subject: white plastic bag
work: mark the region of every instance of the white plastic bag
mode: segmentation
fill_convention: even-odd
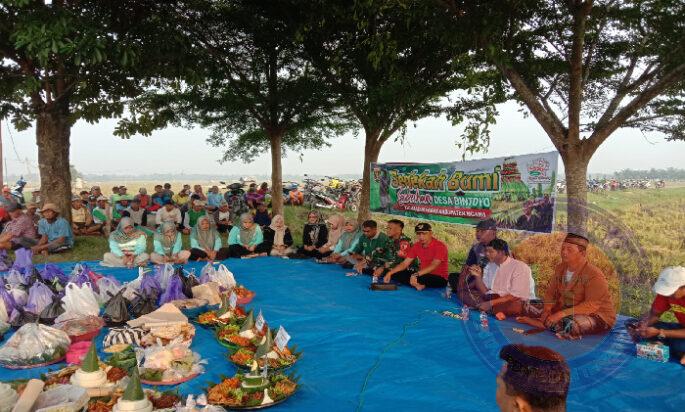
[[[90,283],[85,283],[80,287],[73,283],[68,283],[65,288],[65,295],[62,299],[63,305],[65,312],[58,317],[54,322],[57,323],[68,320],[81,318],[87,316],[98,316],[100,311],[99,305],[92,289]]]
[[[210,279],[215,282],[219,284],[223,288],[227,289],[231,289],[236,286],[236,282],[233,275],[224,264],[220,264],[213,274],[210,274]]]
[[[8,322],[9,317],[3,300],[1,298],[0,300],[0,323],[5,322],[5,323]]]
[[[5,277],[5,280],[7,284],[13,286],[11,287],[16,287],[20,285],[25,285],[26,281],[23,275],[15,269],[10,269]]]
[[[135,293],[139,290],[142,280],[145,275],[145,270],[143,267],[139,267],[138,270],[139,273],[137,278],[130,282],[125,285],[125,290],[123,294],[124,298],[130,302],[136,297]]]
[[[163,291],[168,287],[170,279],[172,278],[175,272],[173,264],[165,263],[161,269],[159,266],[155,268],[155,273],[156,279],[160,285]]]
[[[17,285],[9,287],[8,291],[12,296],[16,304],[16,307],[23,308],[26,306],[28,299],[28,293],[20,286]]]
[[[96,283],[99,292],[97,296],[98,302],[99,304],[103,305],[107,302],[123,288],[123,287],[109,277],[104,277],[99,279]]]

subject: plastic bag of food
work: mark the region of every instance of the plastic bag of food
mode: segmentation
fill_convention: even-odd
[[[88,268],[86,264],[77,263],[74,267],[70,275],[69,279],[69,283],[74,283],[80,287],[85,283],[90,283],[90,278],[88,275]]]
[[[155,278],[161,289],[167,289],[169,282],[175,273],[173,264],[167,263],[163,265],[156,265],[154,274]]]
[[[183,288],[182,288],[184,295],[188,297],[188,298],[192,298],[193,296],[192,288],[200,284],[193,272],[186,277],[184,271],[180,270],[177,273],[181,280],[183,284]]]
[[[219,285],[214,282],[207,282],[207,283],[196,286],[192,288],[193,297],[206,300],[209,305],[217,305],[221,303],[221,298],[220,289]]]
[[[183,283],[181,279],[178,275],[173,275],[169,281],[168,285],[160,297],[159,304],[160,306],[164,304],[176,300],[185,299],[188,297],[183,294]]]
[[[6,283],[12,286],[15,286],[26,285],[26,278],[20,272],[15,269],[11,268],[5,277],[5,279]]]
[[[31,249],[24,248],[20,248],[15,251],[15,259],[12,269],[16,270],[22,273],[31,273],[33,266],[32,260],[33,254]]]
[[[12,265],[12,261],[7,252],[7,250],[3,249],[1,250],[0,251],[0,272],[4,272],[9,270]]]
[[[52,301],[54,295],[50,289],[50,288],[40,281],[37,281],[30,287],[27,301],[26,310],[35,314],[40,314]]]
[[[6,310],[4,301],[1,298],[0,300],[0,322],[4,322],[4,323],[8,322],[9,318],[9,315]]]
[[[57,329],[45,325],[34,323],[30,323],[23,326],[12,335],[0,349],[0,364],[15,366],[26,366],[50,362],[60,359],[64,357],[70,344],[70,340],[66,333]]]
[[[101,277],[97,282],[98,292],[97,297],[100,304],[104,304],[110,300],[114,296],[122,289],[122,285],[112,277]]]
[[[236,287],[236,282],[233,275],[224,264],[220,264],[214,272],[213,276],[211,276],[211,280],[219,284],[222,288],[227,290]]]
[[[14,329],[18,329],[26,324],[30,323],[34,323],[38,321],[38,316],[34,313],[26,311],[22,308],[15,308],[10,316],[9,323]]]
[[[7,315],[7,318],[11,314],[15,307],[17,306],[13,296],[9,291],[9,285],[4,284],[0,284],[0,300]],[[5,321],[8,319],[4,319]]]
[[[152,295],[159,296],[162,290],[162,288],[156,277],[156,276],[149,274],[145,274],[141,281],[139,290],[147,295]]]
[[[132,281],[127,283],[124,289],[124,296],[128,301],[132,301],[135,297],[135,293],[139,291],[141,283],[146,271],[144,267],[138,267],[138,277]]]
[[[44,281],[51,284],[56,280],[62,285],[66,285],[68,281],[68,277],[64,273],[57,265],[53,264],[46,264],[43,269],[40,274]]]
[[[23,308],[26,304],[28,299],[28,295],[25,290],[23,285],[8,285],[7,291],[12,297],[15,303],[15,307],[19,307]]]
[[[200,278],[199,280],[201,284],[204,284],[211,281],[214,275],[215,269],[211,262],[208,262],[202,269],[200,273]]]
[[[65,289],[65,295],[62,300],[65,312],[56,319],[56,322],[90,316],[98,316],[100,309],[99,305],[92,290],[89,282],[85,282],[81,287],[74,283],[68,283]]]
[[[156,294],[142,294],[136,293],[134,298],[131,302],[131,307],[130,314],[135,318],[145,315],[152,312],[156,310],[157,296]]]
[[[107,325],[118,325],[127,322],[130,318],[127,302],[123,295],[124,290],[122,289],[112,296],[110,293],[110,298],[105,305],[103,317]]]
[[[60,295],[53,295],[51,303],[44,308],[42,312],[40,312],[39,319],[40,322],[47,325],[52,325],[59,316],[65,311],[62,305],[62,301]]]
[[[41,393],[34,404],[33,409],[36,412],[54,412],[77,411],[81,411],[87,406],[89,399],[87,389],[78,386],[70,385],[58,385]]]

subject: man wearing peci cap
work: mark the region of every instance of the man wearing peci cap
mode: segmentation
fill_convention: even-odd
[[[484,271],[489,261],[486,255],[486,249],[488,244],[497,238],[497,229],[496,222],[492,219],[485,219],[478,222],[475,228],[475,235],[476,241],[469,250],[466,261],[460,272],[450,273],[448,280],[452,289],[456,292],[459,299],[462,303],[469,306],[476,307],[481,303],[480,295],[477,291],[476,277],[471,274],[478,270]],[[508,255],[508,248],[506,252]]]
[[[38,233],[41,238],[37,241],[30,242],[34,256],[38,254],[59,253],[72,248],[74,243],[73,233],[69,224],[63,217],[59,216],[59,210],[55,204],[51,203],[46,203],[41,210],[42,216],[38,224]]]
[[[15,250],[22,247],[26,248],[30,248],[35,244],[36,236],[36,230],[32,218],[23,212],[20,205],[15,203],[5,208],[11,219],[4,227],[0,236],[0,249],[11,250]]]
[[[442,242],[433,237],[431,224],[425,223],[420,223],[414,227],[417,238],[407,254],[407,258],[388,272],[384,277],[384,282],[388,284],[391,280],[410,285],[420,291],[427,287],[432,288],[446,287],[448,275],[448,253],[447,246]],[[419,262],[419,270],[415,272],[408,269],[416,258]]]
[[[562,355],[550,349],[540,346],[529,346],[521,344],[512,344],[501,347],[499,356],[504,362],[500,371],[496,378],[497,387],[496,394],[496,401],[501,412],[561,412],[566,411],[566,401],[570,384],[570,368]]]
[[[565,339],[575,339],[585,335],[607,333],[613,326],[616,319],[616,314],[605,276],[599,268],[591,264],[587,258],[588,238],[568,232],[560,249],[561,263],[556,267],[548,285],[544,298],[544,308],[538,319],[524,316],[518,317],[517,321],[535,326],[548,328],[557,334],[557,337]]]
[[[648,340],[657,340],[661,341],[670,347],[671,353],[678,357],[681,364],[685,366],[685,267],[666,267],[660,274],[652,290],[657,294],[649,312],[638,325],[636,332],[630,333]],[[660,321],[661,314],[668,311],[672,311],[678,322],[674,323]]]

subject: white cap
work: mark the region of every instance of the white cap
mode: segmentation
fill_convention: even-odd
[[[685,267],[679,266],[665,268],[660,274],[653,288],[654,292],[663,296],[672,296],[680,287],[685,286]]]

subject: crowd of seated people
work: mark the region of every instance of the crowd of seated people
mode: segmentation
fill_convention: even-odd
[[[0,238],[0,249],[7,251],[25,247],[36,253],[58,253],[73,247],[74,236],[105,235],[109,240],[110,250],[103,258],[104,265],[127,267],[156,263],[184,263],[190,260],[214,261],[229,258],[255,258],[268,255],[303,259],[312,258],[320,263],[335,264],[375,278],[378,282],[403,284],[417,289],[450,287],[464,304],[502,319],[509,317],[536,328],[552,330],[559,338],[576,339],[584,335],[607,333],[616,323],[616,313],[605,275],[587,259],[588,238],[570,233],[566,235],[559,251],[561,260],[539,300],[530,266],[512,256],[508,243],[497,236],[497,226],[492,219],[482,220],[475,229],[476,241],[470,249],[465,263],[459,272],[448,273],[448,253],[446,243],[434,237],[430,223],[421,223],[415,226],[413,240],[404,233],[404,222],[396,219],[388,220],[385,232],[375,220],[366,220],[358,227],[356,220],[332,213],[326,220],[316,209],[308,213],[299,248],[283,215],[270,216],[268,202],[268,185],[252,185],[245,194],[229,191],[222,194],[217,186],[212,186],[205,195],[201,186],[184,186],[176,195],[167,184],[157,186],[151,197],[142,187],[136,196],[128,196],[126,187],[116,186],[108,198],[97,186],[72,197],[72,223],[67,222],[54,204],[29,204],[25,208],[8,200],[2,209],[7,217]],[[685,307],[685,268],[670,268],[664,272],[655,286],[657,297],[650,312],[629,330],[636,339],[664,340],[685,363],[685,318],[676,310],[677,324],[663,324],[659,317],[664,311]],[[182,234],[189,234],[189,245],[185,248]],[[147,241],[151,236],[153,247],[149,252]]]

